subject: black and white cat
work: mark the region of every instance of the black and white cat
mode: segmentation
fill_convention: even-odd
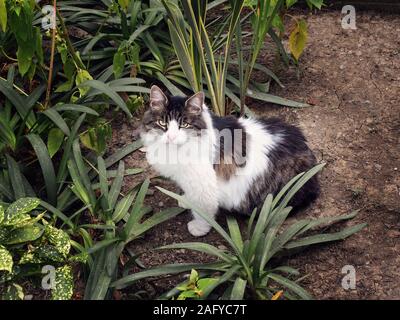
[[[146,151],[147,160],[160,174],[175,181],[184,192],[186,199],[204,212],[214,218],[219,209],[250,214],[255,207],[260,207],[269,193],[275,194],[292,178],[299,173],[308,170],[316,164],[316,159],[306,143],[305,137],[297,127],[287,124],[276,118],[266,119],[236,118],[232,116],[219,117],[210,112],[204,102],[204,94],[200,92],[188,98],[184,97],[167,96],[156,86],[152,86],[150,96],[150,108],[145,112],[141,128],[141,135]],[[320,194],[317,176],[313,176],[293,198],[290,205],[294,207],[305,207]],[[208,233],[211,227],[207,222],[193,211],[193,220],[188,223],[188,230],[194,236],[202,236]]]

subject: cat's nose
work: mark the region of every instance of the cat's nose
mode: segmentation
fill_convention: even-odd
[[[177,135],[172,133],[168,133],[167,136],[168,140],[172,142],[176,139]]]

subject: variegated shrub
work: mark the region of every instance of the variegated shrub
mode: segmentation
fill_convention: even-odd
[[[51,225],[45,218],[46,211],[40,211],[40,200],[36,198],[21,198],[10,205],[3,203],[0,204],[0,283],[4,289],[2,296],[3,299],[24,299],[23,288],[17,284],[24,276],[38,275],[42,276],[41,272],[43,265],[49,265],[54,266],[54,277],[53,286],[51,287],[53,299],[70,299],[72,295],[73,285],[72,269],[70,264],[77,259],[70,256],[70,251],[71,245],[69,236],[66,232]]]

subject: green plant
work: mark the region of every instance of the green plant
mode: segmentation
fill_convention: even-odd
[[[365,227],[365,224],[359,224],[334,233],[324,233],[309,235],[306,232],[319,226],[350,219],[354,217],[356,213],[329,218],[309,219],[300,220],[288,226],[283,225],[292,208],[287,206],[291,198],[306,182],[322,168],[325,164],[320,164],[309,171],[296,176],[274,197],[270,194],[266,199],[256,219],[257,209],[252,213],[248,225],[248,231],[244,234],[240,231],[237,221],[232,217],[227,218],[229,234],[204,212],[200,211],[181,196],[167,190],[158,188],[163,192],[198,212],[219,234],[231,249],[223,250],[206,243],[199,242],[181,243],[164,246],[159,249],[183,249],[199,251],[215,257],[218,261],[208,264],[180,264],[160,266],[124,277],[113,283],[114,287],[124,287],[143,277],[179,273],[194,269],[202,271],[204,276],[217,273],[221,274],[218,279],[203,291],[202,298],[207,298],[218,286],[225,285],[221,297],[231,299],[255,298],[260,299],[270,299],[274,297],[274,292],[281,288],[285,290],[284,296],[290,299],[295,298],[310,299],[311,297],[298,283],[290,278],[298,276],[299,272],[291,267],[277,265],[273,259],[283,254],[288,254],[311,245],[344,239]],[[176,288],[162,296],[168,298],[178,294],[180,290]]]
[[[208,287],[214,284],[219,279],[215,278],[199,278],[199,274],[196,270],[192,269],[190,276],[188,281],[176,287],[176,289],[180,291],[179,296],[178,294],[177,300],[196,299],[200,299],[202,296],[204,291],[208,289]]]
[[[16,86],[14,82],[15,74],[15,70],[14,66],[11,66],[8,71],[7,79],[0,78],[0,91],[3,95],[5,97],[3,101],[0,101],[0,153],[4,152],[4,150],[11,149],[11,151],[16,151],[21,144],[27,130],[39,132],[46,127],[46,123],[42,123],[42,125],[38,127],[37,117],[35,114],[34,109],[38,104],[38,100],[45,90],[45,86],[39,86],[29,95],[25,93],[22,89]]]
[[[182,0],[178,2],[167,0],[162,0],[167,12],[171,40],[180,63],[182,70],[189,82],[191,89],[196,92],[201,90],[205,91],[211,101],[214,112],[220,115],[225,115],[227,111],[226,104],[226,98],[228,98],[243,111],[249,112],[245,104],[245,96],[268,102],[294,107],[304,107],[309,105],[281,98],[267,93],[269,86],[252,81],[250,86],[251,75],[254,68],[262,72],[282,86],[277,76],[269,69],[256,63],[257,58],[263,46],[266,35],[273,32],[272,27],[276,27],[283,0],[274,1],[270,0],[257,1],[257,6],[252,6],[244,1],[221,1],[217,4],[228,2],[230,10],[226,10],[226,16],[220,24],[214,21],[207,23],[206,15],[207,11],[207,1],[192,1]],[[252,23],[252,32],[243,31],[241,25],[245,23],[249,17]],[[229,68],[232,64],[238,66],[238,79],[233,75]],[[253,11],[241,18],[244,5],[250,6]],[[252,42],[248,48],[243,47],[243,38],[251,37]],[[273,38],[279,48],[287,55],[283,48],[280,38],[276,36]],[[232,47],[235,41],[237,58],[233,59],[231,55]],[[246,55],[242,52],[248,52],[248,58],[245,62]],[[203,88],[203,82],[207,85],[207,89]],[[209,2],[210,6],[214,6],[214,2]],[[180,9],[179,2],[184,9]]]
[[[43,177],[46,193],[41,189],[35,190],[33,182],[26,174],[32,166],[36,163],[36,158],[32,163],[27,165],[22,162],[18,163],[12,156],[6,154],[6,167],[0,171],[0,198],[4,201],[14,201],[22,197],[28,196],[39,197],[46,200],[46,208],[72,228],[72,224],[68,217],[61,213],[63,211],[68,211],[76,202],[79,198],[73,193],[70,187],[71,180],[69,179],[68,162],[71,158],[76,158],[80,159],[82,157],[76,133],[83,120],[84,115],[81,115],[77,122],[71,130],[71,135],[66,138],[62,145],[62,156],[57,166],[56,159],[51,159],[50,154],[50,150],[39,136],[32,134],[27,137],[37,155],[37,159],[41,170],[39,171]],[[110,167],[128,154],[140,148],[143,144],[139,141],[135,141],[114,153],[105,159],[106,168]],[[97,177],[96,173],[93,169],[89,168],[88,172],[91,182]],[[142,172],[139,169],[125,171],[123,176]],[[115,177],[116,173],[115,170],[107,170],[107,177]],[[89,161],[85,158],[84,162]]]
[[[96,171],[98,179],[97,183],[92,184],[86,167],[79,151],[79,145],[75,144],[76,149],[75,158],[68,162],[69,171],[73,181],[71,189],[83,203],[90,213],[96,224],[79,224],[79,214],[74,217],[75,232],[83,237],[85,250],[81,247],[82,252],[87,252],[93,259],[85,291],[85,299],[95,300],[104,299],[109,293],[109,284],[118,276],[118,261],[126,245],[142,235],[148,230],[184,211],[182,208],[173,207],[156,213],[143,221],[144,214],[151,212],[151,208],[145,207],[143,203],[149,184],[147,179],[139,188],[135,188],[122,195],[121,188],[125,170],[123,161],[119,162],[114,181],[109,185],[108,176],[106,169],[106,164],[102,157],[98,157]],[[102,230],[101,240],[93,241],[86,229],[90,228]],[[121,194],[122,198],[118,199]]]
[[[100,119],[95,122],[94,126],[90,127],[84,132],[80,134],[80,140],[83,145],[87,148],[96,152],[97,155],[102,155],[105,151],[107,146],[106,143],[110,139],[112,135],[112,131],[111,126],[108,122],[103,119]]]
[[[303,19],[299,19],[287,13],[287,12],[293,5],[297,3],[297,0],[286,0],[286,6],[282,5],[282,8],[279,13],[272,22],[272,25],[276,27],[278,34],[271,28],[268,32],[271,37],[276,43],[279,49],[279,51],[285,63],[288,64],[290,61],[297,65],[300,57],[302,54],[305,48],[308,36],[307,25],[306,21]],[[289,45],[290,55],[284,51],[281,45],[279,45],[280,40],[285,31],[285,26],[283,22],[284,17],[288,17],[295,22],[294,28],[291,30],[289,38]],[[323,0],[306,0],[307,3],[310,9],[314,9],[315,8],[320,10],[323,4]]]
[[[37,65],[43,64],[42,36],[39,27],[33,26],[34,18],[34,2],[29,0],[22,0],[18,1],[14,0],[2,0],[0,6],[1,10],[0,21],[0,28],[5,34],[8,30],[12,37],[16,40],[17,46],[16,53],[19,71],[22,76],[27,75],[32,80],[36,70]]]
[[[212,40],[206,29],[206,3],[199,1],[193,1],[182,0],[183,15],[178,4],[173,1],[161,0],[166,9],[169,17],[168,24],[172,42],[184,73],[194,91],[197,92],[203,90],[203,75],[207,84],[207,91],[212,103],[213,111],[219,115],[225,115],[225,101],[226,81],[228,70],[231,46],[234,36],[236,26],[239,22],[244,1],[231,1],[232,11],[227,22],[228,28],[223,51],[223,59],[215,60],[215,53],[212,44]]]
[[[232,91],[240,94],[240,108],[242,115],[246,110],[245,100],[247,96],[253,98],[294,107],[306,107],[307,105],[275,97],[263,91],[259,84],[251,84],[250,80],[254,69],[263,69],[274,80],[283,87],[279,80],[276,76],[263,66],[259,66],[256,62],[262,48],[264,48],[264,42],[268,34],[275,44],[284,63],[287,65],[292,62],[297,65],[299,58],[303,52],[307,41],[307,25],[305,20],[299,20],[290,15],[286,14],[286,11],[295,4],[298,0],[255,0],[245,3],[252,9],[251,24],[252,32],[251,39],[251,43],[247,51],[247,56],[243,53],[242,26],[238,23],[236,33],[236,49],[239,79],[237,80],[238,86],[232,88]],[[289,41],[290,55],[284,48],[282,42],[282,36],[285,31],[285,25],[282,19],[286,16],[290,16],[297,24],[290,34]],[[324,0],[307,0],[310,9],[315,8],[321,9]]]
[[[36,196],[36,192],[24,174],[27,168],[38,162],[41,169],[42,177],[43,178],[46,192],[41,198],[46,200],[52,205],[63,209],[63,204],[68,202],[70,193],[67,192],[63,193],[67,184],[65,180],[67,176],[67,172],[66,163],[72,151],[72,144],[77,134],[79,128],[86,114],[81,115],[76,122],[71,131],[63,119],[55,109],[49,109],[45,112],[56,117],[54,121],[60,121],[64,129],[65,139],[63,133],[56,138],[49,134],[48,147],[38,133],[30,133],[23,137],[30,143],[37,158],[33,158],[33,163],[24,164],[21,161],[19,165],[10,154],[6,154],[7,169],[3,170],[3,174],[0,177],[0,194],[7,200],[15,200],[26,195],[32,196]],[[60,165],[56,168],[50,155],[56,153],[62,146],[63,154],[61,158]],[[62,141],[56,141],[57,138]],[[54,134],[54,129],[51,134]],[[41,193],[43,191],[37,190]]]
[[[38,198],[22,198],[11,204],[0,204],[0,283],[6,287],[3,293],[3,298],[10,299],[19,299],[23,297],[23,293],[22,288],[17,284],[25,277],[31,277],[34,275],[43,277],[42,272],[42,266],[51,264],[55,269],[55,281],[52,290],[52,298],[57,300],[62,299],[70,299],[73,291],[73,278],[71,265],[76,262],[82,260],[80,256],[72,256],[70,252],[71,247],[69,235],[63,231],[53,226],[51,222],[46,218],[46,211],[38,210],[41,202]]]
[[[69,187],[67,162],[73,153],[74,142],[79,136],[88,148],[100,153],[104,152],[106,142],[111,133],[110,127],[91,106],[109,103],[108,98],[112,101],[122,110],[131,115],[127,105],[117,93],[123,91],[129,92],[136,90],[138,79],[121,79],[105,83],[99,80],[86,81],[84,85],[89,88],[86,95],[82,97],[75,103],[59,103],[43,111],[40,99],[46,87],[40,86],[29,95],[15,84],[15,69],[10,67],[7,79],[0,79],[0,90],[4,95],[4,109],[0,101],[0,150],[5,156],[4,169],[0,171],[0,198],[7,201],[12,201],[24,196],[38,196],[59,210],[64,211],[76,200]],[[30,177],[24,174],[39,165],[41,170],[41,177],[44,182],[45,190],[33,188],[31,179],[36,180],[38,176]],[[132,152],[141,146],[140,141],[126,147],[127,152]],[[21,157],[25,161],[15,161],[24,150],[33,150],[28,156]],[[93,141],[87,138],[93,132],[97,135]],[[81,128],[85,123],[89,125],[83,133]],[[107,163],[107,167],[113,164],[114,160]],[[120,155],[125,156],[125,152],[121,151]],[[90,117],[90,121],[85,120]],[[59,157],[54,157],[58,153]]]
[[[269,0],[261,0],[257,2],[256,10],[255,8],[251,21],[253,32],[251,45],[250,47],[248,60],[244,62],[244,56],[242,52],[242,48],[243,46],[241,34],[242,33],[240,24],[237,25],[236,36],[236,42],[238,61],[240,89],[240,105],[241,113],[244,114],[245,102],[245,98],[249,93],[248,89],[252,72],[256,63],[257,58],[263,46],[267,34],[273,25],[273,21],[277,18],[284,1],[285,0],[279,0],[275,1]]]
[[[96,2],[96,6],[93,10],[93,1],[87,0],[72,4],[67,1],[59,1],[60,11],[65,18],[67,26],[72,25],[85,31],[89,36],[74,42],[73,45],[81,54],[82,59],[88,70],[95,78],[107,73],[110,78],[113,74],[116,79],[123,77],[143,77],[148,78],[152,81],[156,79],[163,83],[170,91],[179,94],[183,94],[174,83],[184,84],[187,82],[182,75],[179,64],[174,56],[174,52],[171,46],[169,36],[165,29],[164,16],[164,9],[159,0],[140,1],[136,0],[120,2],[116,1],[106,1]],[[110,80],[106,77],[103,81]]]
[[[81,262],[87,261],[91,269],[101,263],[97,259],[98,255],[107,254],[107,262],[117,263],[120,254],[116,253],[112,258],[108,255],[110,247],[123,250],[122,242],[127,243],[142,234],[155,225],[183,211],[181,208],[171,208],[158,213],[142,222],[140,221],[142,216],[150,211],[148,207],[142,207],[137,201],[133,204],[137,190],[136,188],[119,200],[123,176],[140,173],[143,169],[123,169],[123,162],[120,163],[118,170],[106,170],[128,154],[141,146],[141,142],[134,142],[105,159],[99,158],[99,169],[92,165],[90,161],[81,154],[79,140],[75,139],[72,143],[67,162],[67,180],[60,182],[58,186],[59,190],[53,190],[56,194],[56,205],[52,205],[40,199],[41,206],[46,209],[54,221],[60,223],[64,231],[73,237],[82,239],[82,244],[76,241],[71,240],[71,246],[79,253],[76,258],[81,258]],[[7,155],[7,169],[0,174],[0,191],[5,198],[16,199],[27,196],[36,196],[35,191],[21,171],[20,167],[14,159]],[[90,299],[97,298],[106,293],[108,289],[100,288],[106,275],[97,273],[98,269],[90,273],[93,292],[88,293]],[[39,158],[42,162],[44,175],[53,166],[43,141],[37,136],[29,136],[33,145],[38,145],[45,155],[39,152]],[[130,208],[140,208],[140,212],[132,211],[138,220],[127,225]],[[93,232],[104,232],[104,241],[96,241],[92,238]],[[125,230],[133,230],[126,235],[116,232],[117,225],[123,225]],[[86,216],[81,216],[86,212],[90,212],[91,223],[83,222]],[[12,285],[9,290],[16,294],[21,293],[17,286]],[[102,193],[98,194],[99,189],[110,195],[106,199]],[[111,178],[116,178],[109,189],[108,185]],[[70,214],[64,215],[60,210],[66,210]],[[77,200],[83,201],[83,206],[78,205]],[[115,235],[110,242],[110,234]],[[66,267],[61,270],[66,273]],[[39,245],[38,252],[42,250]],[[97,240],[102,235],[98,234]]]
[[[92,15],[96,10],[84,10],[74,7],[75,2],[67,1],[59,6],[56,29],[48,33],[51,44],[51,58],[47,67],[47,54],[39,56],[42,52],[49,53],[42,45],[37,25],[41,22],[40,8],[32,1],[0,0],[0,60],[18,62],[18,69],[21,75],[28,74],[30,82],[16,74],[14,64],[7,65],[8,73],[6,78],[0,77],[0,196],[0,200],[9,203],[34,196],[45,211],[45,217],[40,222],[45,225],[45,230],[53,228],[48,221],[53,225],[61,226],[60,232],[82,239],[82,243],[71,240],[72,247],[79,252],[79,257],[88,262],[88,267],[103,267],[97,257],[115,250],[124,249],[124,244],[140,236],[150,228],[181,212],[181,208],[170,208],[142,221],[143,215],[149,212],[149,208],[139,205],[140,199],[135,199],[137,188],[118,201],[122,180],[125,175],[140,173],[142,169],[109,170],[110,167],[141,146],[141,141],[134,142],[105,159],[101,158],[101,168],[97,168],[92,163],[95,158],[92,151],[82,155],[79,142],[98,155],[104,153],[107,141],[111,135],[110,120],[102,118],[101,114],[112,105],[116,105],[116,111],[123,111],[129,117],[143,104],[142,94],[150,91],[143,85],[146,81],[136,77],[136,71],[144,71],[147,75],[158,74],[153,64],[141,67],[139,57],[139,44],[151,48],[143,54],[154,56],[160,52],[151,33],[145,31],[158,24],[163,18],[161,5],[152,0],[147,3],[139,1],[120,2],[110,1],[86,1],[79,4],[106,8],[110,13],[117,13],[119,21],[112,17],[106,24],[105,31],[115,28],[116,35],[103,42],[95,35],[103,29],[96,21],[89,26]],[[74,16],[85,17],[74,26],[84,26],[82,30],[94,31],[94,39],[87,37],[90,43],[76,40],[75,36],[66,27],[74,23]],[[90,273],[91,288],[87,290],[89,297],[101,298],[105,276],[94,271]],[[38,259],[52,242],[43,236],[38,239],[41,243],[29,246],[30,251],[26,258]],[[116,44],[117,63],[113,66],[113,54],[95,58],[92,50],[99,40],[99,54],[104,52],[102,45]],[[10,297],[21,297],[23,293],[18,284],[12,282],[5,293]],[[70,266],[61,266],[56,278],[63,275],[67,281],[72,282]],[[96,241],[92,238],[93,231],[106,240],[114,233],[115,243]],[[110,268],[116,268],[119,256],[117,252],[112,258],[107,255],[107,263],[111,263]],[[107,192],[110,196],[107,200],[102,193],[110,178],[116,178]],[[93,221],[88,224],[81,220],[88,211]],[[128,219],[130,210],[140,206],[140,212],[132,211],[135,218]],[[131,67],[129,78],[118,78],[126,75],[126,67]],[[115,230],[121,226],[126,231],[121,234]],[[38,82],[47,82],[47,92],[45,85],[36,86]],[[19,22],[14,19],[15,14],[21,14]],[[24,42],[17,41],[18,49],[13,45],[20,37]],[[12,58],[14,50],[18,50],[16,59]],[[52,249],[50,258],[57,257]],[[123,63],[118,65],[124,58],[130,65]],[[103,175],[99,178],[99,169]],[[35,51],[30,50],[33,44]]]

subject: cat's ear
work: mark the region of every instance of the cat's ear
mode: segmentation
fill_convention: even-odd
[[[150,90],[150,107],[153,112],[160,112],[165,109],[168,103],[168,99],[159,87],[155,85],[153,85]]]
[[[199,92],[188,98],[185,104],[185,109],[186,107],[187,112],[193,115],[200,115],[203,109],[203,106],[205,97],[203,92]]]

